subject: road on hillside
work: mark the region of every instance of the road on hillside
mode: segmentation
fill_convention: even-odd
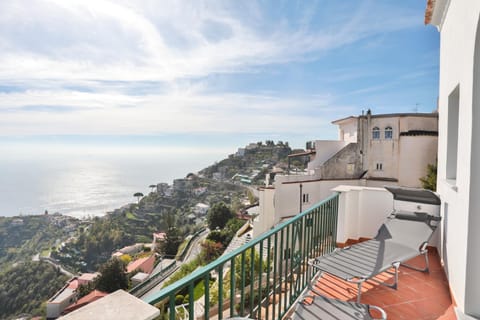
[[[185,258],[182,262],[178,261],[174,271],[176,271],[182,264],[187,263],[191,261],[199,255],[201,251],[201,243],[207,236],[209,232],[209,230],[208,229],[203,232],[196,238],[193,241],[191,245],[189,250],[187,252]],[[162,289],[163,285],[164,282],[168,280],[169,276],[160,282],[154,287],[147,292],[141,295],[140,298],[145,297],[151,294],[158,292]]]
[[[200,254],[201,250],[201,242],[206,239],[210,231],[211,230],[207,229],[204,231],[197,237],[193,240],[191,245],[185,256],[185,258],[182,263],[186,263],[190,262],[194,259]]]

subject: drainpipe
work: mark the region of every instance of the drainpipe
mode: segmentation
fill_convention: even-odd
[[[301,183],[299,186],[300,195],[299,193],[300,198],[299,201],[300,199],[299,204],[299,211],[300,209],[299,213],[303,212],[302,211],[302,197],[303,193],[302,191],[303,187]]]

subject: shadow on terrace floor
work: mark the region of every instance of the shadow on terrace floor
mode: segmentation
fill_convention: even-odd
[[[456,319],[452,304],[447,280],[438,255],[435,249],[429,249],[430,273],[425,273],[412,270],[405,267],[400,266],[398,289],[396,290],[383,286],[371,281],[365,282],[363,286],[362,293],[361,302],[368,304],[377,305],[385,310],[389,320],[404,319],[420,319],[425,320],[430,319],[447,320]],[[315,284],[315,289],[319,291],[325,296],[338,299],[352,301],[356,301],[357,293],[357,286],[328,275],[323,275],[321,279]],[[407,263],[417,266],[424,266],[424,256],[418,256]],[[384,281],[392,276],[387,273],[383,273],[378,276],[378,280]]]

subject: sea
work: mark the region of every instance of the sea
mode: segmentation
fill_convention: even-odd
[[[46,147],[18,146],[0,146],[0,216],[9,216],[42,214],[46,211],[51,214],[58,212],[63,214],[81,218],[104,215],[108,212],[137,200],[132,195],[137,192],[148,194],[151,190],[150,185],[165,182],[171,184],[173,179],[186,177],[189,172],[194,173],[226,157],[226,150],[214,149],[179,147],[170,148],[160,147],[143,147],[128,146],[111,148],[107,147],[50,146]]]

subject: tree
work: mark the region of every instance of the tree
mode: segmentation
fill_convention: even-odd
[[[206,265],[208,263],[216,259],[222,254],[223,250],[223,246],[221,243],[212,241],[207,239],[201,244],[202,248],[201,257]]]
[[[85,284],[80,284],[76,290],[77,294],[77,298],[79,299],[87,295],[94,290],[95,283],[89,282]]]
[[[217,227],[221,229],[225,226],[230,219],[234,217],[234,215],[230,209],[226,205],[224,202],[220,202],[213,205],[208,212],[207,216],[207,220],[210,230],[215,230]]]
[[[151,188],[151,192],[153,193],[155,188],[156,188],[156,185],[152,184],[153,185],[149,185],[149,188]]]
[[[137,203],[139,203],[140,199],[144,196],[143,193],[139,192],[136,193],[132,196],[137,197]]]
[[[428,164],[427,169],[427,175],[424,177],[420,178],[421,183],[423,188],[429,190],[436,191],[437,177],[437,165],[436,163],[434,164]]]
[[[95,284],[95,288],[98,290],[110,293],[115,291],[119,289],[127,289],[129,285],[125,267],[125,264],[121,260],[113,258],[108,261],[100,267],[99,271],[101,275],[96,278]]]

